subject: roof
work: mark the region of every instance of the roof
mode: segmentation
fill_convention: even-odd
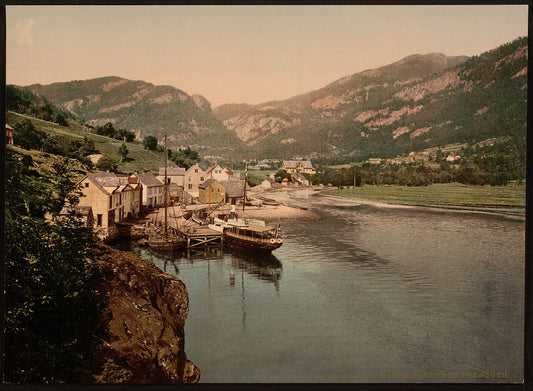
[[[206,189],[212,184],[216,182],[219,182],[215,179],[208,179],[198,186],[199,189]]]
[[[167,176],[183,176],[185,175],[186,169],[181,167],[167,167]],[[165,174],[165,169],[164,167],[160,167],[159,170],[159,176],[164,176]]]
[[[13,129],[10,125],[6,123],[5,126],[6,130],[7,129],[13,130]]]
[[[138,174],[139,182],[148,187],[161,186],[163,186],[163,183],[158,180],[153,174],[149,173],[141,173],[143,174]]]
[[[221,181],[222,185],[225,187],[226,191],[226,196],[230,198],[244,197],[244,191],[245,181],[243,180],[230,180],[228,181]]]
[[[288,168],[296,168],[301,164],[303,168],[307,168],[312,169],[313,167],[311,161],[307,160],[298,161],[290,160],[285,160],[287,161],[283,161],[282,165]]]
[[[110,194],[120,186],[120,179],[116,174],[112,173],[88,173],[86,177],[94,183],[100,190],[106,194]]]
[[[68,215],[72,213],[74,210],[74,212],[83,216],[88,216],[91,212],[92,214],[92,207],[90,206],[64,206],[61,210],[59,214],[62,215]]]

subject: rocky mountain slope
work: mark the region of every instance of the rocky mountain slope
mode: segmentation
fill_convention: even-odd
[[[471,57],[448,57],[439,53],[409,56],[395,63],[342,78],[318,90],[282,101],[253,105],[223,105],[213,110],[218,118],[250,147],[253,157],[331,156],[348,156],[358,161],[370,157],[392,157],[399,154],[457,142],[477,142],[487,138],[514,135],[525,137],[527,82],[527,38],[521,38],[479,56]]]
[[[139,140],[150,134],[161,140],[167,135],[168,146],[176,148],[189,146],[194,149],[202,151],[202,155],[230,155],[235,150],[240,151],[244,144],[236,137],[234,132],[228,130],[213,114],[210,103],[203,97],[199,95],[190,96],[184,92],[171,86],[158,86],[142,81],[133,81],[117,77],[105,77],[96,79],[58,83],[47,85],[33,84],[27,88],[37,94],[44,96],[52,102],[76,116],[79,120],[90,125],[102,125],[108,122],[113,123],[115,128],[124,128],[134,132]]]

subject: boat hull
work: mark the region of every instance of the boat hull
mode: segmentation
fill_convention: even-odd
[[[179,240],[157,239],[148,239],[148,245],[151,249],[159,251],[173,251],[185,248],[186,246],[186,240]]]
[[[283,240],[280,238],[276,239],[262,240],[255,240],[252,238],[243,237],[242,235],[233,235],[232,233],[224,232],[224,244],[228,247],[248,251],[267,253],[272,251],[278,248],[283,244]]]

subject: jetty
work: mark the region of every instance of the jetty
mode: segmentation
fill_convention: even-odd
[[[187,249],[221,247],[223,243],[222,233],[211,229],[209,227],[198,225],[190,225],[178,230],[178,234],[182,237],[187,240]]]

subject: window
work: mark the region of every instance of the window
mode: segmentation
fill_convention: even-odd
[[[203,176],[199,179],[203,182],[204,181],[204,177]]]
[[[112,201],[112,196],[109,196],[109,209],[112,209],[113,208]]]
[[[198,169],[195,169],[195,173],[198,173]]]
[[[88,188],[89,187],[89,183],[87,183],[89,182],[85,183],[85,188]]]
[[[189,184],[188,187],[189,190],[192,190],[193,187],[192,184]]]
[[[102,214],[97,214],[97,226],[100,227],[102,226]]]

